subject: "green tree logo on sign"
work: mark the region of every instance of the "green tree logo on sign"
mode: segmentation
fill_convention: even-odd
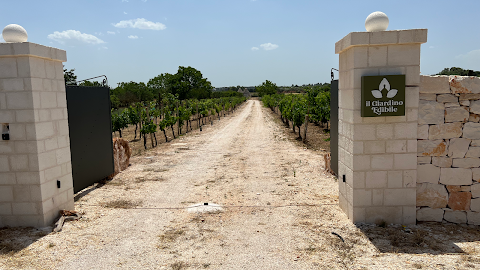
[[[396,89],[390,89],[390,84],[386,78],[383,78],[383,79],[380,84],[379,87],[380,90],[372,90],[371,92],[374,97],[379,99],[383,97],[382,93],[384,89],[387,93],[387,98],[393,98],[398,92],[398,90]]]

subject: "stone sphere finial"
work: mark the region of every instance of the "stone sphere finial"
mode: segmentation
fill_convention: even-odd
[[[14,43],[26,42],[28,38],[28,36],[27,32],[22,26],[15,24],[8,24],[3,30],[2,35],[5,42]]]
[[[372,13],[366,18],[365,25],[366,30],[369,32],[385,31],[389,25],[389,21],[388,17],[385,13],[378,11]]]

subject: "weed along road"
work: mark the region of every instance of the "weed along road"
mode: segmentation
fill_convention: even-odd
[[[355,227],[338,206],[338,192],[336,180],[323,171],[323,153],[306,149],[287,139],[284,129],[274,115],[257,100],[249,100],[235,112],[211,125],[206,125],[202,132],[196,131],[134,157],[129,168],[101,187],[96,188],[76,201],[76,210],[83,214],[80,220],[66,223],[61,233],[43,233],[39,231],[10,231],[10,239],[27,243],[26,247],[8,253],[0,252],[0,269],[275,269],[385,269],[386,264],[392,269],[405,269],[414,264],[427,266],[432,256],[392,252],[392,245],[375,244],[365,235],[368,231],[370,239],[381,237],[383,231],[372,231],[378,227]],[[444,262],[458,259],[439,254],[438,260]],[[402,226],[397,230],[404,234]]]

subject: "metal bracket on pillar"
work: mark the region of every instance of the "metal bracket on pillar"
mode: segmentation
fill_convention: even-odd
[[[339,70],[334,68],[331,68],[331,81],[335,80],[334,79],[334,75],[333,70],[337,70],[335,71],[339,72]]]

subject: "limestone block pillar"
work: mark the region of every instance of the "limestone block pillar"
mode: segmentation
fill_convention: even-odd
[[[65,87],[63,73],[63,64],[66,60],[66,52],[62,50],[28,42],[19,43],[0,43],[0,123],[2,127],[8,127],[9,138],[0,138],[0,227],[7,226],[30,226],[39,227],[51,225],[61,209],[73,210],[74,206],[68,124]]]
[[[339,189],[339,205],[353,222],[411,224],[416,222],[417,127],[420,77],[420,44],[427,42],[427,29],[414,29],[410,30],[367,32],[352,32],[335,44],[335,51],[339,56]],[[361,86],[362,76],[378,76],[381,75],[405,75],[405,116],[361,117]]]

